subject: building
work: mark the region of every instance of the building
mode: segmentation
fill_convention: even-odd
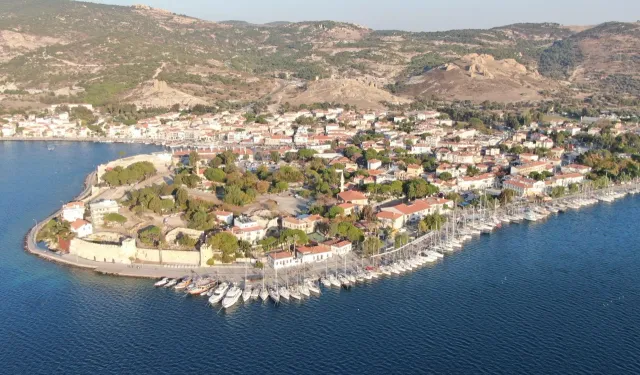
[[[537,162],[532,162],[520,165],[521,166],[512,166],[509,174],[515,175],[520,174],[518,175],[528,176],[530,173],[535,172],[542,173],[540,172],[546,171],[553,172],[553,166],[547,162],[543,161],[535,161]]]
[[[113,200],[101,200],[103,201],[95,202],[90,204],[90,211],[92,223],[96,226],[104,224],[104,216],[113,213],[118,213],[119,206],[117,202]]]
[[[516,195],[521,197],[525,197],[529,196],[542,194],[544,192],[546,184],[542,181],[537,181],[532,179],[526,178],[520,177],[522,178],[514,178],[507,180],[503,182],[503,189],[509,189],[515,191]]]
[[[343,256],[347,254],[352,251],[352,242],[345,240],[336,239],[324,242],[323,245],[328,246],[334,255]]]
[[[316,228],[316,224],[322,219],[320,215],[301,215],[296,218],[292,217],[286,217],[282,219],[282,227],[288,229],[292,229],[301,230],[308,234],[314,232]]]
[[[93,232],[93,228],[92,224],[82,219],[77,219],[70,224],[70,228],[71,232],[75,233],[78,238],[82,238],[92,234]]]
[[[318,245],[316,246],[300,246],[296,248],[296,252],[297,258],[301,264],[313,263],[317,262],[321,262],[332,257],[333,253],[330,247],[325,245]]]
[[[234,225],[232,229],[231,228],[231,233],[239,239],[248,242],[252,244],[256,244],[260,240],[264,238],[266,234],[266,230],[262,227],[255,221],[245,216],[241,216],[234,219]]]
[[[399,230],[403,225],[403,214],[395,212],[387,211],[382,211],[376,214],[377,219],[385,226],[390,227],[393,229]]]
[[[485,173],[473,177],[469,176],[462,177],[458,179],[458,185],[459,189],[464,190],[470,190],[477,189],[481,190],[490,188],[494,186],[495,182],[495,175],[491,173]]]
[[[367,168],[371,170],[374,170],[380,168],[382,165],[382,161],[376,159],[372,159],[368,161],[367,162]]]
[[[300,261],[296,258],[292,252],[288,251],[280,251],[276,252],[268,253],[269,262],[274,269],[278,269],[296,266],[300,265]]]
[[[232,212],[220,211],[215,211],[214,214],[216,218],[216,221],[229,225],[233,225],[233,214]]]
[[[66,204],[62,206],[62,219],[66,221],[71,223],[79,219],[84,219],[85,206],[83,202],[77,201],[79,202],[71,202]]]
[[[348,190],[350,191],[345,191],[338,194],[338,199],[343,203],[351,203],[357,206],[364,206],[368,204],[368,199],[363,193],[356,191]]]
[[[382,212],[394,213],[397,214],[402,215],[402,226],[410,223],[414,223],[420,220],[427,215],[431,214],[433,211],[431,205],[424,200],[417,200],[409,204],[404,204],[404,203],[394,206],[382,208]],[[388,215],[383,214],[383,217],[388,216],[388,220],[392,220],[394,221],[398,220],[396,215]]]
[[[571,164],[561,167],[562,174],[563,173],[579,173],[583,175],[585,175],[591,172],[591,168],[587,166],[578,164]]]

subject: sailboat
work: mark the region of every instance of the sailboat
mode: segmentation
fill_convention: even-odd
[[[242,298],[245,303],[251,299],[252,293],[252,288],[249,284],[248,286],[247,275],[247,271],[246,262],[245,265],[245,274],[244,289],[242,293]]]

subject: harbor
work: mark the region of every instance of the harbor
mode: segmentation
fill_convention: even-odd
[[[200,274],[192,270],[189,274],[181,277],[163,277],[154,283],[154,288],[171,289],[186,296],[197,298],[217,310],[230,309],[251,303],[299,303],[311,298],[319,298],[328,290],[348,290],[372,285],[387,278],[396,278],[426,268],[435,266],[447,256],[463,251],[466,243],[480,236],[487,235],[511,225],[544,221],[549,217],[600,203],[611,203],[626,196],[640,193],[640,189],[635,185],[623,185],[592,192],[585,192],[572,196],[531,204],[514,204],[499,208],[472,208],[453,213],[452,220],[446,223],[438,230],[429,232],[396,249],[387,249],[366,259],[351,255],[325,261],[325,263],[281,271],[277,269],[265,269],[258,273],[252,272],[250,276],[246,268],[243,279],[236,271],[234,275],[215,274]]]

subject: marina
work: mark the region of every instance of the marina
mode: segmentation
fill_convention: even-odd
[[[342,266],[336,257],[333,267],[329,266],[328,261],[317,267],[287,270],[284,276],[275,269],[271,278],[264,272],[261,279],[248,281],[246,274],[242,284],[230,280],[220,279],[207,275],[190,275],[178,278],[163,277],[153,284],[157,288],[170,288],[188,295],[209,295],[208,304],[215,308],[229,309],[240,304],[249,304],[255,301],[265,303],[270,301],[274,304],[302,302],[308,299],[320,297],[324,291],[356,288],[365,286],[386,278],[402,277],[425,267],[435,265],[446,256],[463,250],[466,243],[483,234],[489,235],[508,225],[542,221],[551,216],[599,203],[610,203],[626,196],[640,193],[640,189],[635,185],[626,185],[594,192],[585,192],[569,197],[531,204],[514,204],[499,208],[484,207],[479,209],[464,210],[460,213],[454,212],[451,220],[447,222],[438,230],[430,232],[417,238],[408,244],[392,250],[388,249],[367,259],[361,259],[342,257]],[[306,277],[308,271],[312,276]]]

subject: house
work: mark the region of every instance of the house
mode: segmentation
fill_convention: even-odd
[[[432,209],[431,205],[424,200],[417,200],[409,204],[404,204],[404,203],[394,206],[382,208],[382,212],[387,212],[394,213],[402,215],[402,225],[406,225],[408,223],[412,223],[416,222],[420,220],[428,214],[432,213]]]
[[[321,262],[332,257],[333,253],[330,247],[323,245],[318,245],[316,246],[300,246],[296,248],[296,252],[298,260],[303,264]]]
[[[453,201],[449,199],[434,197],[428,197],[430,198],[425,198],[424,201],[432,207],[432,212],[439,212],[441,213],[445,211],[445,209],[453,209],[454,205],[454,201]]]
[[[544,171],[548,171],[552,172],[554,167],[547,162],[543,161],[535,161],[537,162],[532,162],[520,165],[521,166],[512,166],[509,174],[516,175],[520,175],[527,176],[534,171],[539,173]]]
[[[90,212],[91,218],[93,225],[103,225],[105,216],[111,213],[118,213],[119,208],[118,203],[114,200],[101,200],[103,201],[95,202],[90,204]]]
[[[411,164],[407,165],[407,171],[406,169],[407,176],[409,179],[416,178],[420,177],[420,176],[424,170],[421,165],[414,164]]]
[[[330,240],[323,243],[323,245],[328,246],[334,255],[343,256],[352,251],[352,242],[345,240],[333,239],[335,240]]]
[[[583,182],[585,177],[580,173],[575,172],[573,173],[567,173],[557,174],[554,176],[548,178],[547,180],[552,187],[559,186],[567,187],[572,184],[579,184]]]
[[[296,218],[292,217],[286,217],[282,219],[282,224],[283,228],[301,230],[308,234],[314,232],[316,228],[316,224],[322,219],[320,215],[301,215]]]
[[[357,191],[349,190],[350,191],[345,191],[338,194],[338,199],[343,203],[351,203],[357,206],[364,206],[368,204],[368,200],[366,196],[362,193]]]
[[[70,224],[71,233],[72,232],[76,234],[78,238],[82,238],[92,234],[93,232],[93,228],[92,224],[82,219],[78,219],[74,221]]]
[[[220,211],[215,211],[214,214],[216,218],[216,221],[223,223],[227,225],[232,225],[233,223],[233,214],[232,212]]]
[[[381,167],[382,165],[382,161],[376,159],[372,159],[367,161],[367,168],[371,170],[375,170]]]
[[[495,175],[491,173],[485,173],[473,177],[469,176],[462,177],[458,179],[458,186],[460,190],[487,189],[493,187],[495,182]]]
[[[84,202],[79,201],[77,202],[71,202],[63,205],[62,210],[62,219],[70,223],[75,221],[79,219],[83,219],[84,217],[85,207]]]
[[[587,166],[578,164],[571,164],[561,167],[562,174],[563,173],[579,173],[583,175],[585,175],[591,171],[591,168]]]
[[[538,181],[528,178],[521,177],[517,178],[512,178],[503,182],[503,188],[506,189],[514,190],[517,196],[524,197],[541,194],[543,193],[546,185],[543,181]]]
[[[382,211],[376,214],[377,219],[385,226],[387,226],[397,230],[403,227],[403,214],[395,212],[387,211]]]
[[[268,258],[271,265],[274,269],[278,269],[300,265],[300,261],[294,257],[293,253],[289,251],[280,251],[276,252],[268,253]]]
[[[354,214],[354,211],[355,205],[351,203],[342,203],[337,206],[343,209],[343,214],[344,216],[348,216]]]
[[[259,226],[257,222],[245,216],[241,216],[234,219],[234,226],[231,230],[231,233],[239,239],[250,243],[254,245],[258,241],[264,238],[266,234],[266,230],[262,227]]]

